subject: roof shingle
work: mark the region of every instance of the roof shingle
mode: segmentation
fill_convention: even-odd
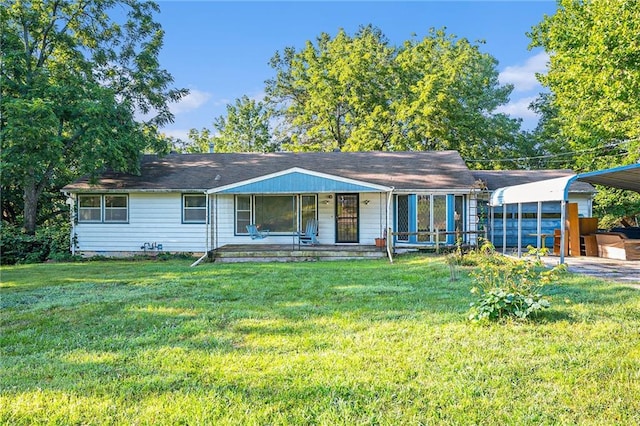
[[[162,157],[146,154],[142,159],[140,176],[106,171],[91,185],[88,177],[84,177],[62,189],[70,192],[89,191],[167,191],[171,190],[202,191],[245,181],[296,167],[308,170],[405,190],[469,189],[473,187],[475,178],[457,151],[391,152],[331,152],[279,153],[226,153],[204,154],[172,154]]]

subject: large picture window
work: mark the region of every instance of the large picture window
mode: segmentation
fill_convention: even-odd
[[[183,197],[183,223],[206,223],[207,205],[207,200],[205,195],[195,194],[185,194]]]
[[[79,195],[78,200],[78,222],[116,223],[124,223],[128,222],[128,196],[122,194],[110,195]]]
[[[297,197],[289,195],[278,195],[276,196],[255,196],[255,223],[260,225],[261,229],[269,229],[271,233],[291,233],[297,231]]]
[[[295,233],[305,226],[308,219],[317,219],[317,195],[237,195],[235,204],[236,226],[236,234],[247,234],[246,225],[255,224],[261,229],[268,229],[271,234],[281,234],[285,235]]]

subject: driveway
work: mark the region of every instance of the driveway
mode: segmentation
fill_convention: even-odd
[[[565,262],[570,272],[588,275],[616,282],[631,284],[640,290],[640,261],[626,261],[613,259],[594,257],[565,257]],[[553,256],[547,256],[542,259],[546,265],[551,266],[559,264],[559,257]]]

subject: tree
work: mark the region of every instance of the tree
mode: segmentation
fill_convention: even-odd
[[[96,0],[80,1],[58,0],[8,0],[0,11],[1,40],[0,111],[1,158],[3,166],[2,187],[18,189],[23,195],[23,225],[26,232],[34,234],[37,224],[39,201],[43,193],[59,188],[80,174],[89,173],[95,174],[107,166],[120,171],[137,172],[139,155],[144,150],[163,151],[167,149],[166,142],[157,136],[157,128],[171,121],[173,117],[168,107],[170,102],[179,100],[188,91],[171,88],[172,78],[168,72],[159,68],[158,57],[164,35],[159,25],[153,21],[153,13],[159,11],[156,3],[131,0]],[[146,122],[135,118],[142,115],[152,116]]]
[[[317,46],[308,40],[304,49],[299,52],[287,47],[282,55],[277,51],[269,63],[276,71],[276,77],[266,82],[267,99],[274,104],[291,141],[288,149],[309,151],[354,150],[365,150],[380,149],[389,140],[393,124],[389,107],[390,94],[394,84],[393,60],[396,52],[379,30],[369,26],[361,28],[353,38],[341,29],[333,40],[326,32],[317,37]]]
[[[443,30],[431,30],[425,39],[408,41],[400,48],[391,46],[380,30],[366,25],[351,37],[342,30],[333,38],[323,32],[314,44],[310,42],[299,52],[292,48],[276,53],[271,60],[271,65],[276,71],[276,77],[267,81],[266,94],[282,118],[292,142],[288,148],[296,150],[395,150],[458,149],[464,157],[475,159],[503,157],[519,147],[519,122],[495,111],[497,107],[507,102],[512,86],[499,86],[495,59],[466,40],[447,35]]]
[[[550,139],[552,152],[573,153],[572,161],[568,162],[576,171],[588,171],[634,163],[640,160],[640,38],[640,2],[636,0],[617,1],[561,0],[556,14],[544,18],[529,34],[533,47],[543,47],[550,55],[548,74],[539,76],[540,81],[552,91],[544,105],[548,114],[541,130]],[[595,199],[595,209],[600,215],[609,214],[605,220],[610,225],[613,221],[612,215],[620,217],[637,215],[640,198],[638,193],[626,193],[601,187]]]
[[[213,124],[218,133],[210,139],[214,145],[214,152],[272,152],[277,150],[278,146],[272,139],[270,128],[271,110],[264,102],[251,99],[245,95],[236,101],[234,105],[227,105],[227,115],[217,117]],[[210,135],[209,131],[203,129],[202,136]],[[198,134],[192,131],[194,138]]]
[[[572,151],[578,152],[575,165],[578,170],[586,171],[599,168],[636,162],[640,157],[640,103],[637,98],[640,91],[640,4],[637,0],[608,2],[561,0],[556,14],[544,18],[529,34],[533,47],[543,47],[550,55],[548,74],[539,76],[540,81],[551,90],[550,107],[555,110],[554,116],[547,124],[556,128],[557,138]]]

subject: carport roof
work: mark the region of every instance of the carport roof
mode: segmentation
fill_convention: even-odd
[[[490,204],[496,206],[506,204],[528,203],[542,201],[567,201],[570,184],[577,181],[634,191],[640,193],[640,163],[629,165],[608,169],[545,180],[519,185],[504,187],[495,190],[491,197]]]

